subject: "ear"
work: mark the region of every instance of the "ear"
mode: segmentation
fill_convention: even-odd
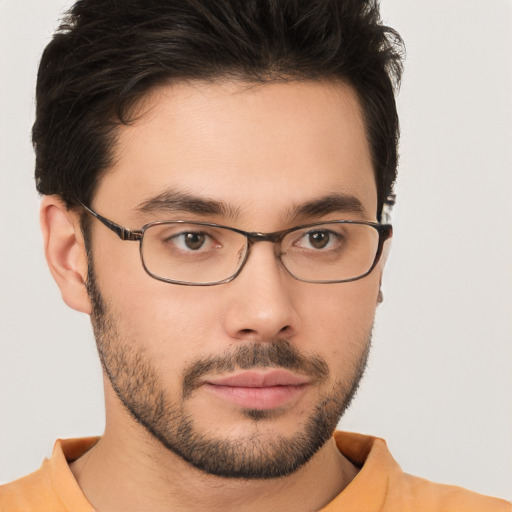
[[[381,271],[383,271],[389,256],[389,252],[390,252],[392,242],[392,238],[390,238],[384,242],[381,255],[379,261],[378,265],[381,269]]]
[[[382,282],[383,272],[390,252],[392,237],[384,242],[381,256],[379,260],[378,266],[380,274],[379,287],[377,299],[377,305],[381,304],[385,300],[382,291]]]
[[[45,254],[50,271],[60,290],[63,299],[66,304],[75,310],[89,314],[91,313],[91,305],[86,288],[87,270],[87,258],[84,241],[80,227],[79,216],[76,212],[67,209],[60,197],[53,195],[43,197],[40,212],[40,218]]]

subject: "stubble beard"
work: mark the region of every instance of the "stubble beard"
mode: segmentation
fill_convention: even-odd
[[[331,437],[340,419],[355,395],[366,367],[371,341],[371,331],[360,345],[363,349],[346,374],[337,379],[328,392],[320,396],[305,422],[287,436],[278,434],[259,436],[253,433],[259,424],[272,421],[273,411],[247,409],[240,412],[253,424],[246,438],[215,437],[206,429],[200,430],[195,423],[193,415],[185,410],[187,401],[199,385],[201,376],[214,372],[224,372],[238,369],[285,368],[298,371],[311,376],[318,382],[327,381],[330,367],[320,358],[303,355],[287,341],[278,339],[264,343],[241,345],[234,351],[196,361],[183,371],[181,398],[174,401],[170,400],[153,363],[142,348],[137,346],[136,340],[128,340],[120,334],[114,311],[104,300],[97,286],[92,264],[90,260],[87,287],[92,305],[91,320],[102,366],[117,396],[131,416],[154,438],[166,448],[202,472],[220,477],[242,479],[269,479],[287,476],[306,464]]]

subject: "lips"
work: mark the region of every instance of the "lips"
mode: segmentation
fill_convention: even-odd
[[[273,370],[268,372],[262,373],[251,371],[233,375],[227,377],[207,379],[207,383],[212,385],[238,387],[242,387],[259,388],[279,386],[295,386],[309,383],[309,378],[295,375],[283,370]]]
[[[310,382],[307,377],[296,375],[284,370],[272,370],[263,373],[251,371],[219,378],[207,378],[203,385],[205,389],[220,398],[233,404],[246,409],[268,410],[293,404],[304,393]]]

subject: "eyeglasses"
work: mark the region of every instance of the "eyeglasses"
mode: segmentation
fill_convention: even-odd
[[[150,276],[158,280],[179,285],[210,286],[229,282],[239,275],[248,259],[252,246],[258,242],[269,242],[274,244],[275,256],[291,276],[297,280],[312,283],[338,283],[354,281],[363,278],[375,268],[381,256],[384,242],[392,236],[392,225],[361,221],[341,220],[308,224],[270,233],[248,232],[234,228],[206,222],[174,221],[158,221],[147,223],[139,230],[129,230],[104,217],[86,206],[82,205],[86,211],[119,236],[122,240],[139,241],[140,254],[143,267]]]

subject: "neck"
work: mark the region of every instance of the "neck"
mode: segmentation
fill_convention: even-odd
[[[307,464],[289,476],[265,480],[243,480],[216,477],[199,471],[165,448],[139,425],[131,425],[129,429],[112,427],[107,420],[107,427],[101,440],[86,454],[71,465],[71,469],[85,495],[98,512],[127,512],[149,510],[156,512],[206,510],[231,512],[278,510],[319,510],[341,492],[357,474],[357,470],[338,450],[333,439],[329,440],[312,458]]]

